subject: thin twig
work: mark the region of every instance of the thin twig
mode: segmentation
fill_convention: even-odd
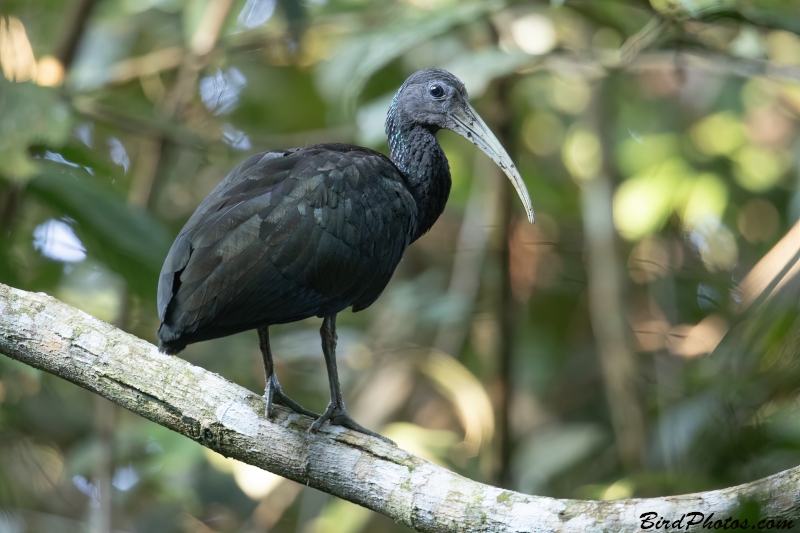
[[[613,154],[605,132],[608,122],[602,114],[608,103],[603,97],[606,82],[600,81],[596,85],[591,103],[587,112],[590,125],[601,144],[602,163],[595,174],[580,180],[584,233],[586,244],[588,288],[590,318],[596,341],[612,423],[616,437],[620,460],[630,472],[641,468],[645,444],[645,427],[643,411],[637,390],[636,359],[627,339],[630,335],[625,322],[623,303],[622,269],[616,250],[616,232],[612,215],[613,185],[611,179],[610,162]]]
[[[627,65],[644,50],[654,43],[656,39],[660,36],[663,30],[667,27],[669,22],[660,16],[656,15],[640,30],[626,40],[620,48],[620,60],[623,65]]]

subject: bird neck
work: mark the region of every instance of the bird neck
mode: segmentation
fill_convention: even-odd
[[[396,124],[394,115],[391,110],[386,125],[386,131],[389,142],[391,158],[393,162],[403,174],[410,192],[417,203],[418,211],[417,225],[413,232],[412,241],[424,235],[433,225],[443,211],[448,198],[451,186],[451,179],[448,161],[435,136],[435,131],[428,127],[417,124],[411,124],[406,127]]]

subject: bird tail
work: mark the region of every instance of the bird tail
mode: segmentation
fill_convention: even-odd
[[[159,328],[158,333],[159,342],[158,347],[160,352],[170,355],[174,355],[185,349],[187,344],[179,340],[179,335],[171,329],[169,325],[162,323]]]

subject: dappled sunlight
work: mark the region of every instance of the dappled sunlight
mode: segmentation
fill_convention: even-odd
[[[769,32],[765,41],[767,54],[771,60],[780,65],[800,65],[800,37],[793,33],[783,30],[774,30]]]
[[[618,188],[614,197],[614,222],[621,235],[626,238],[636,240],[660,229],[668,218],[674,207],[676,194],[690,170],[682,159],[674,158],[657,165],[623,182]]]
[[[37,67],[33,52],[24,27],[21,21],[15,17],[10,17],[7,21],[5,17],[0,16],[0,63],[5,77],[10,81],[23,82],[36,79]]]
[[[562,151],[562,157],[566,167],[577,180],[588,180],[594,178],[599,171],[602,163],[602,158],[600,142],[596,135],[590,130],[584,127],[578,126],[570,131],[565,140]]]
[[[64,72],[63,65],[54,57],[48,55],[36,60],[23,24],[18,18],[12,16],[7,19],[0,14],[0,66],[6,79],[13,82],[19,82],[32,81],[42,86],[50,87],[59,86],[63,82]]]
[[[422,364],[421,370],[434,384],[439,392],[453,404],[465,433],[463,442],[468,456],[473,456],[479,453],[482,446],[490,444],[495,428],[494,416],[491,402],[485,390],[479,381],[462,365],[450,356],[440,352],[432,351]]]
[[[117,274],[92,260],[72,264],[66,264],[63,269],[63,281],[55,292],[55,296],[63,301],[105,321],[112,323],[118,319],[123,308],[122,281]]]
[[[382,431],[383,435],[392,440],[401,448],[427,460],[446,467],[451,463],[450,458],[451,448],[459,442],[459,437],[451,431],[427,429],[412,423],[398,422],[387,425]]]
[[[715,217],[710,216],[703,219],[694,226],[687,235],[687,239],[695,247],[707,269],[713,272],[732,270],[738,259],[739,252],[735,237],[731,231]]]
[[[669,329],[666,336],[666,346],[670,353],[683,357],[689,358],[712,353],[728,330],[727,320],[718,315],[710,315],[695,325],[680,324]]]
[[[631,480],[625,479],[621,479],[608,486],[603,492],[600,499],[608,501],[609,500],[617,500],[629,498],[634,494],[635,486]]]
[[[581,77],[568,74],[554,75],[551,79],[549,100],[555,110],[571,115],[577,115],[583,112],[587,107],[591,98],[591,90],[589,84]]]
[[[331,501],[321,512],[320,516],[310,521],[303,529],[301,533],[355,533],[362,531],[372,517],[370,511],[364,508],[342,500]]]
[[[621,171],[627,176],[633,176],[653,168],[657,165],[672,158],[680,155],[680,136],[674,133],[652,134],[641,135],[629,130],[629,136],[625,138],[618,144],[617,153],[617,161]]]
[[[739,300],[738,310],[743,311],[747,309],[757,301],[761,303],[766,299],[770,299],[779,294],[784,286],[800,274],[800,222],[797,222],[791,229],[752,269],[744,278],[736,289]]]
[[[734,177],[739,184],[746,189],[755,192],[763,192],[774,187],[789,168],[791,157],[788,152],[776,152],[752,146],[745,146],[737,153],[734,159],[736,165],[734,169]]]
[[[222,137],[224,142],[236,150],[248,150],[252,148],[251,141],[245,132],[235,128],[229,124],[225,124],[222,128]]]
[[[65,481],[65,458],[59,450],[50,445],[40,444],[26,440],[15,442],[7,442],[0,446],[0,463],[6,482],[11,482],[19,486],[20,493],[28,492],[36,497],[53,497],[57,495],[60,487]]]
[[[511,31],[515,42],[524,52],[534,55],[539,55],[547,53],[555,46],[557,37],[555,29],[550,19],[544,15],[536,14],[529,14],[515,20],[511,25]]]
[[[63,82],[64,76],[64,68],[60,61],[51,56],[45,56],[38,60],[36,67],[36,77],[35,81],[39,85],[47,87],[54,87],[59,85]]]
[[[36,227],[33,233],[33,244],[34,248],[41,251],[42,255],[51,259],[68,263],[82,262],[86,257],[86,250],[70,225],[65,221],[51,219]]]
[[[685,230],[694,231],[697,227],[708,223],[709,220],[721,220],[728,205],[728,189],[724,181],[717,175],[710,173],[703,173],[691,182],[682,184],[682,191],[685,195],[682,199],[681,216]]]
[[[264,24],[271,18],[275,10],[276,4],[276,0],[248,0],[237,17],[237,21],[243,26],[248,29],[255,28]]]
[[[515,481],[522,491],[533,493],[539,491],[550,479],[584,459],[602,444],[606,437],[602,429],[593,424],[564,423],[541,428],[526,441],[514,458],[513,473]]]
[[[740,119],[732,112],[726,111],[706,117],[691,127],[690,132],[690,137],[693,143],[705,154],[730,156],[741,147],[745,139],[745,129]]]
[[[776,106],[763,106],[751,110],[745,117],[747,132],[747,137],[750,142],[758,146],[778,148],[784,147],[792,141],[795,127],[794,122],[789,114]]]
[[[208,76],[201,79],[199,83],[199,91],[201,99],[208,109],[214,112],[214,114],[226,114],[232,111],[237,106],[242,89],[247,86],[247,79],[238,68],[233,67],[224,72],[220,69],[212,76]]]
[[[675,241],[667,242],[657,237],[649,236],[639,241],[631,251],[627,263],[629,274],[632,280],[638,284],[650,283],[660,278],[665,278],[681,268],[683,261],[683,249]]]
[[[216,469],[222,472],[227,473],[232,475],[240,489],[249,497],[255,500],[259,500],[267,497],[273,490],[277,489],[283,480],[283,478],[275,474],[263,470],[251,465],[246,464],[234,459],[225,457],[209,449],[204,449],[204,454],[209,463]]]
[[[562,121],[559,116],[553,113],[543,112],[538,112],[528,116],[523,129],[523,139],[527,148],[537,155],[545,156],[556,152],[562,145],[565,134],[565,129]]]
[[[773,203],[760,198],[756,198],[748,201],[745,205],[741,207],[737,216],[737,227],[739,231],[746,240],[753,244],[761,242],[772,242],[778,233],[780,225],[780,216]]]

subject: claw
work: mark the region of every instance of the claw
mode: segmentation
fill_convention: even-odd
[[[351,430],[374,437],[378,438],[391,445],[396,446],[396,443],[385,437],[377,433],[371,431],[365,428],[353,420],[343,406],[337,408],[331,401],[328,405],[324,413],[318,417],[309,429],[310,433],[317,433],[324,423],[327,421],[334,425],[339,425]]]
[[[275,374],[273,374],[268,381],[265,391],[264,396],[266,403],[265,415],[268,419],[272,419],[274,412],[273,405],[278,404],[282,405],[297,413],[305,415],[315,419],[320,417],[320,415],[304,408],[285,394],[282,390]]]

